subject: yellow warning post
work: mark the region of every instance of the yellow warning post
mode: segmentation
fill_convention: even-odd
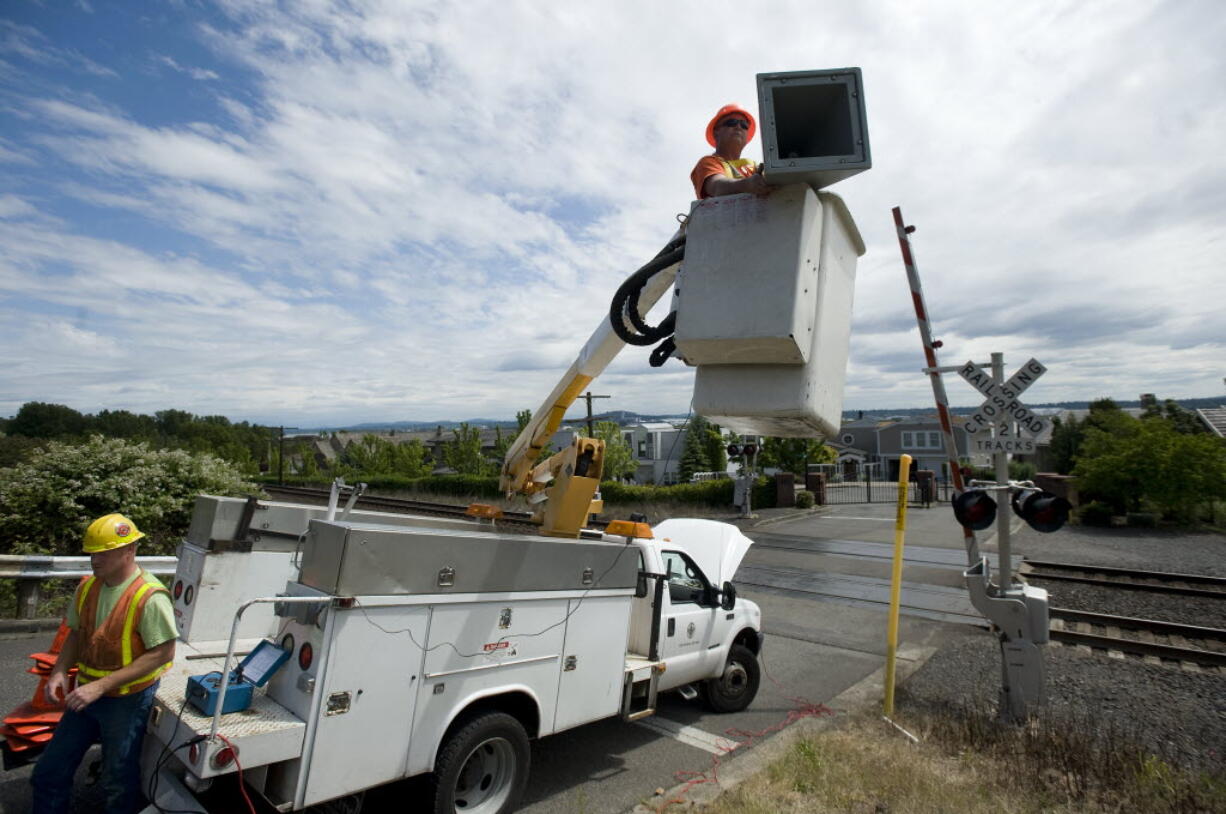
[[[905,529],[905,523],[908,501],[909,473],[913,458],[905,454],[900,457],[898,491],[891,588],[891,596],[888,625],[885,682],[884,714],[888,717],[893,714],[893,709],[895,682],[895,666],[897,645]]]

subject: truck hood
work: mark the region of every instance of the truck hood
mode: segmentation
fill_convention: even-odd
[[[653,527],[654,537],[660,541],[662,549],[676,548],[688,554],[717,587],[732,579],[753,541],[748,538],[734,525],[717,521],[701,519],[668,519]]]

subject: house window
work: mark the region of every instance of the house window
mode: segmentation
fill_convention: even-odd
[[[902,447],[913,449],[939,449],[941,445],[940,433],[932,431],[923,431],[911,432],[905,431],[901,433],[902,437]]]

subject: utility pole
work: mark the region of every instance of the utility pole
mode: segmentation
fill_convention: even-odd
[[[284,425],[279,427],[279,444],[278,467],[278,485],[284,485]]]
[[[608,395],[595,395],[589,391],[580,397],[586,400],[587,410],[587,416],[586,421],[589,432],[589,437],[595,438],[593,419],[592,404],[592,399],[597,399],[612,398]]]

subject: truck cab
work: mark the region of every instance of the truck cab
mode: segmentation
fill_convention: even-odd
[[[757,691],[759,673],[756,657],[762,647],[761,610],[753,601],[738,599],[731,579],[752,542],[733,525],[703,519],[671,519],[654,526],[652,539],[639,541],[648,573],[663,575],[665,590],[661,591],[660,620],[657,640],[659,658],[666,665],[661,691],[694,685],[703,687],[707,703],[718,711],[737,711],[749,705]],[[630,641],[640,640],[651,632],[634,629]],[[640,625],[644,612],[634,618]]]

